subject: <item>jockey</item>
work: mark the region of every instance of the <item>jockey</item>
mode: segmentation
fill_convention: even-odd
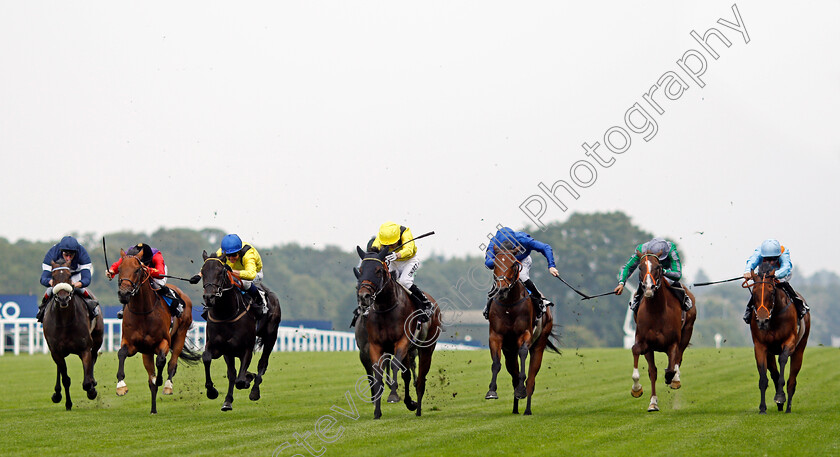
[[[100,314],[99,306],[94,296],[87,289],[91,281],[91,276],[93,268],[91,260],[85,248],[74,238],[70,236],[64,236],[59,243],[51,247],[46,254],[43,261],[40,282],[43,286],[48,288],[39,307],[36,317],[38,322],[42,322],[46,306],[53,294],[52,266],[52,262],[64,261],[64,266],[69,267],[72,273],[71,280],[75,292],[83,298],[88,308],[90,319],[94,318]]]
[[[428,321],[432,311],[432,304],[425,295],[414,282],[415,278],[415,272],[420,268],[420,262],[411,231],[408,227],[399,225],[394,222],[389,221],[382,224],[377,235],[368,243],[367,251],[375,250],[388,249],[390,253],[384,258],[388,262],[389,270],[396,273],[398,282],[410,292],[411,297],[418,309],[423,311],[418,317],[418,324]],[[398,251],[390,252],[392,250],[402,244]]]
[[[645,253],[655,254],[659,260],[662,267],[663,278],[672,291],[680,302],[683,310],[688,311],[693,306],[683,287],[679,282],[682,275],[680,258],[674,244],[662,238],[653,238],[653,239],[636,247],[636,252],[626,263],[618,275],[618,285],[615,289],[615,294],[620,295],[624,289],[625,282],[637,267]],[[636,313],[641,299],[643,288],[641,282],[629,304],[630,308]]]
[[[257,330],[261,327],[262,317],[268,314],[268,310],[265,293],[258,285],[263,280],[263,265],[258,251],[251,245],[243,242],[237,234],[229,234],[222,238],[220,249],[216,251],[216,256],[220,258],[224,255],[226,264],[231,270],[233,276],[239,280],[238,286],[251,297],[256,306],[252,307],[257,319]],[[189,282],[196,285],[201,279],[200,274],[192,277]]]
[[[144,243],[140,243],[131,247],[126,251],[126,255],[133,256],[137,256],[141,263],[149,268],[150,282],[152,289],[162,296],[170,298],[171,303],[169,307],[171,315],[175,317],[180,317],[184,309],[185,303],[175,291],[166,286],[166,277],[167,269],[161,252]],[[111,265],[106,274],[110,280],[118,274],[119,268],[123,260],[122,257]],[[125,304],[122,309],[119,311],[117,317],[122,320]]]
[[[795,304],[798,314],[798,318],[801,320],[809,310],[808,306],[798,295],[793,289],[789,282],[792,275],[793,265],[790,258],[790,252],[775,239],[767,239],[756,249],[747,261],[744,274],[744,279],[750,279],[754,270],[764,261],[772,262],[775,267],[775,277],[780,287]],[[752,296],[745,310],[744,321],[749,325],[754,307]]]
[[[536,251],[541,253],[546,259],[548,263],[548,269],[551,275],[559,278],[559,273],[554,262],[553,251],[550,245],[536,240],[525,232],[515,231],[508,227],[500,228],[490,242],[485,254],[485,266],[489,269],[494,269],[495,250],[505,242],[509,241],[519,248],[519,253],[515,256],[521,265],[519,277],[538,306],[537,319],[543,315],[547,306],[554,305],[541,294],[531,279],[529,273],[532,265],[531,252]],[[484,317],[489,320],[489,308],[496,290],[491,290],[488,294],[488,299],[483,312]]]

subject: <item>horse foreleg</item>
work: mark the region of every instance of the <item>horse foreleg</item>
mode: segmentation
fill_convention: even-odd
[[[371,400],[374,404],[374,419],[381,419],[381,397],[384,391],[383,379],[382,379],[384,368],[382,365],[382,350],[380,346],[371,344],[369,348],[370,357],[371,361],[375,361],[372,366],[373,373],[371,385]]]
[[[777,405],[778,410],[782,411],[784,407],[784,403],[786,402],[786,397],[784,392],[785,380],[784,376],[786,363],[792,352],[792,347],[783,347],[781,354],[779,356],[779,373],[778,380],[774,383],[776,388],[776,393],[774,397],[774,401]]]
[[[239,373],[236,379],[235,384],[236,389],[240,389],[239,390],[248,388],[253,377],[247,370],[251,362],[253,354],[253,348],[247,348],[244,353],[240,360],[240,366]]]
[[[186,333],[187,329],[183,329],[179,326],[175,328],[171,337],[172,339],[171,354],[167,369],[167,378],[163,390],[163,395],[172,395],[174,386],[172,380],[176,373],[177,372],[178,360],[185,344],[186,338]]]
[[[649,351],[644,354],[648,365],[649,378],[651,383],[651,396],[650,403],[648,408],[648,412],[652,412],[659,411],[658,404],[658,398],[656,394],[656,389],[657,369],[655,365],[654,355],[653,351]]]
[[[58,403],[62,400],[61,387],[61,370],[59,365],[57,361],[55,361],[56,365],[56,373],[57,371],[54,393],[51,398],[53,403]]]
[[[530,361],[526,387],[527,393],[527,399],[526,408],[523,415],[531,415],[531,400],[535,387],[535,379],[541,367],[541,363],[543,356],[545,344],[538,343],[538,346],[531,349],[530,353],[531,359]]]
[[[518,351],[519,363],[520,361],[518,381],[514,391],[515,398],[520,399],[526,398],[527,394],[525,385],[526,375],[526,371],[525,367],[529,351],[527,340],[521,344]]]
[[[421,416],[422,405],[422,401],[425,391],[426,379],[430,369],[432,357],[434,349],[434,345],[423,348],[419,352],[419,368],[416,382],[417,404],[416,416]]]
[[[387,400],[388,403],[396,403],[400,401],[400,398],[398,392],[398,383],[396,373],[396,371],[393,371],[391,367],[393,363],[385,366],[386,371],[385,382],[389,385],[390,393]],[[404,381],[406,377],[403,375]]]
[[[504,358],[506,370],[507,370],[511,377],[511,384],[514,390],[517,388],[519,380],[519,376],[518,353],[513,350],[503,348],[502,351]],[[513,405],[512,414],[519,414],[518,407],[519,399],[515,394],[513,397]]]
[[[498,399],[497,388],[497,376],[501,368],[501,337],[496,335],[491,335],[489,342],[492,363],[491,366],[491,371],[492,375],[491,380],[487,394],[485,395],[485,399]]]
[[[218,398],[218,392],[214,385],[212,381],[210,369],[213,358],[213,354],[209,350],[205,350],[202,355],[202,361],[204,365],[205,371],[205,382],[206,394],[207,398],[212,400]]]
[[[116,393],[119,397],[127,394],[128,388],[124,380],[125,377],[124,366],[126,358],[135,355],[134,347],[130,348],[123,341],[123,344],[118,352],[118,369],[117,376]]]
[[[156,405],[156,398],[158,387],[156,383],[154,354],[142,354],[143,363],[147,372],[147,376],[151,397],[151,414],[157,414]]]
[[[678,342],[674,342],[668,349],[667,353],[668,359],[668,364],[665,371],[665,381],[666,385],[670,385],[676,374],[675,366],[676,366],[679,350]],[[674,389],[680,388],[678,387],[670,386]]]
[[[783,380],[780,384],[780,373],[776,361],[776,356],[768,352],[766,358],[766,365],[769,370],[771,379],[776,389],[776,395],[778,396],[779,392],[783,389]],[[777,408],[781,411],[783,407],[780,403]]]
[[[83,351],[79,356],[81,360],[84,372],[83,385],[83,389],[87,394],[88,398],[92,400],[96,398],[97,394],[95,387],[95,381],[93,375],[93,362],[90,351]]]
[[[756,343],[754,349],[757,367],[759,374],[759,385],[761,401],[760,399],[759,412],[761,414],[766,414],[765,392],[768,385],[767,370],[767,352],[765,347]]]
[[[225,354],[224,359],[226,363],[227,369],[227,376],[229,383],[228,390],[225,399],[224,403],[221,409],[223,411],[228,411],[232,410],[233,395],[233,391],[236,374],[235,364],[235,360],[234,356]]]
[[[639,381],[640,381],[640,374],[638,368],[638,361],[641,354],[640,347],[637,342],[632,348],[632,352],[634,360],[634,367],[632,375],[633,384],[631,388],[631,395],[636,398],[640,398],[643,392],[643,388]]]
[[[72,406],[72,403],[69,390],[71,383],[67,370],[66,362],[64,356],[53,353],[52,357],[57,366],[57,379],[55,393],[52,398],[53,402],[57,403],[61,400],[61,396],[59,384],[59,378],[64,388],[66,400],[65,405],[66,410],[71,410]]]
[[[787,392],[788,396],[787,407],[785,411],[787,413],[791,412],[792,399],[796,389],[796,380],[802,364],[805,346],[805,341],[804,338],[797,347],[791,358],[790,369],[787,385]]]

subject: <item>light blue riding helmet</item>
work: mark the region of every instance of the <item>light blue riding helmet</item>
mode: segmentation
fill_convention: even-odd
[[[235,234],[228,234],[222,239],[221,244],[221,248],[224,254],[227,255],[239,252],[242,248],[242,242],[239,236]]]
[[[782,253],[780,242],[775,239],[768,239],[763,241],[760,247],[760,255],[763,257],[779,257]]]

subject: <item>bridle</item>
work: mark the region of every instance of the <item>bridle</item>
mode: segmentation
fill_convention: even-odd
[[[67,308],[70,304],[73,296],[73,292],[71,291],[66,298],[62,299],[56,294],[53,295],[54,298],[59,307],[63,308]],[[51,269],[53,273],[62,270],[66,270],[70,271],[70,267],[62,266]],[[55,281],[56,285],[59,283],[65,283],[64,281]],[[68,277],[68,282],[65,284],[69,284],[72,288]]]
[[[514,287],[519,280],[519,274],[521,271],[522,265],[512,254],[508,254],[514,259],[514,263],[509,268],[505,268],[504,275],[499,276],[494,274],[494,282],[493,287],[496,291],[490,295],[494,297],[498,295],[504,291],[508,291]],[[507,281],[510,285],[502,288],[501,283]],[[507,277],[512,270],[512,277]],[[501,264],[500,267],[504,268]]]
[[[757,317],[759,310],[763,308],[768,312],[768,320],[773,316],[773,310],[775,310],[776,292],[776,285],[777,281],[774,276],[770,276],[768,281],[768,275],[765,274],[760,276],[761,281],[753,279],[753,281],[750,285],[749,279],[745,279],[741,287],[750,289],[751,295],[755,300],[755,291],[754,287],[758,284],[770,284],[772,287],[770,295],[770,303],[771,307],[769,308],[765,305],[764,288],[760,288],[760,296],[757,300],[757,305],[754,311]]]
[[[661,269],[662,266],[657,255],[649,253],[643,255],[640,261],[644,261],[647,267],[644,275],[640,278],[643,285],[649,277],[653,285],[653,290],[654,292],[660,288],[662,283],[661,281],[657,281],[657,278],[653,275],[652,270],[652,266],[650,260],[646,260],[647,257],[653,257],[657,259],[657,267]],[[640,277],[641,275],[641,269],[640,271]]]
[[[120,288],[123,282],[128,282],[131,287],[131,291],[129,294],[130,297],[134,297],[138,293],[140,288],[143,284],[146,281],[151,278],[151,274],[148,268],[143,263],[139,257],[133,255],[125,257],[131,257],[136,258],[141,267],[135,270],[134,274],[142,270],[141,279],[136,282],[129,278],[124,278],[120,277],[118,285]]]
[[[360,281],[359,286],[359,290],[365,288],[370,292],[372,297],[372,301],[375,302],[376,298],[384,289],[391,277],[390,274],[390,270],[386,262],[378,258],[372,257],[367,257],[363,259],[362,258],[362,262],[367,261],[375,261],[380,263],[383,267],[385,271],[385,277],[382,282],[381,286],[377,289],[376,285],[372,281],[365,279]]]
[[[223,294],[225,292],[232,289],[234,286],[234,281],[233,283],[231,272],[225,268],[226,273],[223,277],[223,284],[217,284],[205,281],[203,283],[203,288],[206,294],[208,287],[216,287],[216,293],[208,293],[208,295],[213,295],[217,298],[220,298]],[[222,264],[223,268],[227,265],[219,259],[214,257],[208,257],[205,261],[205,266],[209,260],[213,260],[217,261]]]

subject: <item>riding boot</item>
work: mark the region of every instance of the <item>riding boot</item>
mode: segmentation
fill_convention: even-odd
[[[253,301],[254,306],[252,306],[252,310],[254,311],[257,322],[256,328],[257,334],[261,330],[268,313],[264,292],[252,283],[249,289],[246,291]]]
[[[162,285],[159,290],[159,292],[162,296],[170,298],[171,302],[169,306],[170,313],[174,317],[181,317],[184,310],[184,303],[182,299],[176,294],[174,290],[170,288],[165,285]]]
[[[691,300],[683,287],[678,281],[674,281],[670,286],[671,291],[675,294],[683,310],[686,311],[690,310],[692,306]]]
[[[807,303],[801,298],[787,281],[779,282],[779,286],[793,302],[796,308],[798,315],[798,319],[801,320],[809,310]]]
[[[629,307],[633,310],[634,315],[637,313],[640,302],[641,302],[643,287],[640,285],[636,290],[635,294],[631,298],[629,302]]]
[[[546,310],[547,306],[553,306],[553,304],[543,297],[530,278],[523,283],[531,294],[532,302],[537,305],[537,310],[536,320],[542,317]]]
[[[100,314],[99,305],[98,301],[95,298],[87,289],[83,288],[79,289],[74,289],[74,292],[81,297],[84,301],[88,310],[89,314],[89,318],[92,320]]]
[[[123,319],[124,315],[124,313],[125,305],[123,305],[119,312],[118,310],[117,317],[119,319]]]
[[[432,306],[431,303],[425,295],[419,288],[416,284],[412,284],[409,290],[412,294],[412,298],[414,298],[415,302],[419,304],[418,309],[423,311],[418,317],[418,323],[424,323],[428,321],[431,314],[431,310]]]
[[[751,297],[746,307],[745,313],[743,317],[743,319],[746,324],[750,324],[751,321],[754,308],[754,302],[752,297]]]
[[[47,290],[42,298],[42,300],[38,307],[38,311],[36,317],[37,322],[43,322],[43,318],[45,313],[45,310],[47,305],[51,299],[53,293],[51,288]]]
[[[353,310],[353,317],[351,321],[350,328],[355,327],[356,323],[358,319],[361,314],[361,308],[357,306],[358,307]]]
[[[498,291],[496,286],[494,282],[493,286],[486,296],[488,297],[483,311],[483,315],[486,320],[489,320],[489,311],[491,303]]]

